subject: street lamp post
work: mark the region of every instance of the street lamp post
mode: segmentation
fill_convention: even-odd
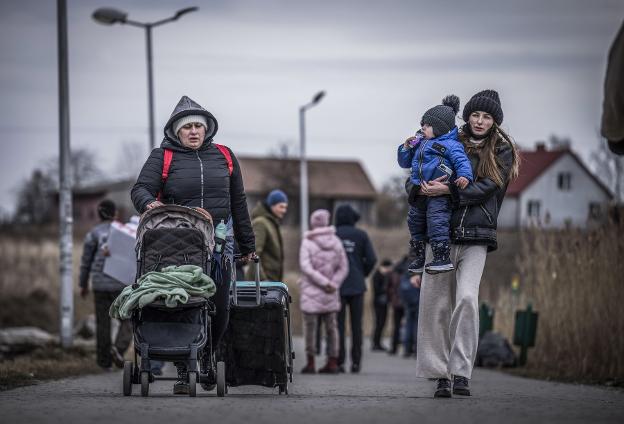
[[[59,302],[60,324],[60,340],[63,348],[70,348],[73,342],[73,296],[72,257],[73,243],[72,239],[73,219],[70,166],[69,99],[67,9],[67,0],[57,0],[58,60],[59,118],[59,214],[60,238],[59,242],[60,252],[60,295]]]
[[[325,91],[319,91],[314,97],[311,102],[299,108],[300,143],[300,221],[302,236],[308,229],[308,217],[309,213],[308,192],[308,177],[306,151],[305,134],[305,114],[306,110],[318,104],[325,95]]]
[[[139,22],[127,19],[127,13],[113,8],[101,8],[96,10],[92,16],[94,20],[102,24],[108,25],[112,25],[116,23],[125,24],[138,27],[145,29],[146,33],[147,66],[148,84],[148,98],[149,132],[149,146],[150,152],[155,146],[155,141],[153,89],[152,54],[152,28],[170,22],[175,21],[185,14],[196,11],[200,8],[197,7],[189,7],[177,11],[174,16],[150,23]]]

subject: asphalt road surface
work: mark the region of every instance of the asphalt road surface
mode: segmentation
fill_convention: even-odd
[[[278,396],[278,391],[256,386],[231,388],[226,398],[217,398],[215,392],[205,392],[199,386],[197,398],[172,395],[172,382],[156,382],[150,386],[150,397],[140,397],[139,386],[134,386],[132,397],[123,397],[121,393],[121,372],[60,380],[0,393],[0,424],[30,423],[100,423],[115,424],[132,423],[167,424],[190,423],[292,423],[296,424],[313,423],[425,423],[429,422],[466,423],[624,423],[624,391],[612,389],[538,381],[511,376],[500,372],[476,369],[472,379],[473,396],[447,399],[432,399],[433,382],[414,377],[415,361],[366,350],[361,374],[342,374],[335,376],[301,375],[297,372],[303,366],[302,359],[296,361],[296,372],[289,396]],[[304,358],[301,339],[296,339],[297,358]]]

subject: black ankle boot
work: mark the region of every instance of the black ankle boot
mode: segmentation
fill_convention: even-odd
[[[469,386],[469,382],[468,378],[461,376],[453,376],[453,394],[465,396],[471,396],[471,394]]]
[[[444,240],[446,241],[435,241],[431,242],[432,249],[433,253],[433,261],[425,265],[425,271],[429,274],[434,274],[452,271],[454,267],[450,259],[450,241]]]
[[[438,398],[439,397],[448,398],[452,397],[451,390],[451,383],[449,379],[443,378],[439,378],[441,379],[437,379],[437,385],[436,390],[434,394],[434,397]]]
[[[409,257],[411,261],[408,267],[408,272],[415,274],[422,273],[425,261],[425,242],[412,239],[410,242],[410,246]]]
[[[174,383],[173,394],[189,395],[190,387],[188,381],[188,370],[186,364],[182,363],[175,363],[177,370],[178,376],[178,380]]]

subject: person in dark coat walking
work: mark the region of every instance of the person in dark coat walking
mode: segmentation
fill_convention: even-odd
[[[420,288],[421,278],[420,274],[414,274],[407,270],[400,276],[400,290],[406,316],[404,348],[404,357],[408,358],[416,354],[419,306],[420,296]]]
[[[390,281],[388,287],[388,301],[392,308],[393,312],[393,324],[391,345],[388,353],[392,356],[396,354],[401,343],[401,334],[402,322],[404,315],[404,306],[401,295],[400,288],[400,281],[403,274],[407,272],[408,266],[410,261],[408,256],[406,255],[395,265],[392,271]]]
[[[373,286],[373,309],[375,313],[375,327],[372,342],[372,351],[386,351],[387,349],[382,345],[381,340],[387,318],[388,308],[388,289],[392,275],[392,262],[388,259],[384,259],[378,268],[374,273],[372,278]]]
[[[86,298],[89,292],[89,278],[91,278],[92,289],[94,297],[96,324],[96,360],[98,365],[106,370],[114,364],[119,368],[123,367],[123,355],[130,345],[132,338],[132,330],[131,321],[122,319],[115,341],[111,344],[111,319],[109,315],[109,307],[126,286],[122,283],[102,272],[108,251],[106,246],[112,223],[116,216],[116,206],[111,200],[104,200],[97,206],[97,212],[101,222],[92,229],[85,236],[81,260],[79,282],[81,297]]]
[[[234,239],[238,244],[243,260],[250,260],[255,254],[255,239],[248,211],[240,164],[230,148],[212,142],[218,127],[217,121],[213,115],[187,96],[182,96],[164,128],[164,138],[160,147],[153,150],[143,167],[131,193],[132,200],[137,210],[141,213],[164,204],[173,204],[204,209],[210,213],[216,226],[222,219],[226,224],[227,230],[225,250],[226,261],[223,281],[216,281],[217,290],[212,299],[216,307],[217,314],[212,321],[212,344],[217,346],[226,329],[229,316],[229,297],[230,285],[234,275],[233,268]],[[189,390],[186,363],[176,363],[178,370],[178,380],[174,386],[174,394],[187,394]],[[167,178],[163,179],[163,168],[167,151],[173,152]]]
[[[349,263],[349,272],[340,289],[341,301],[342,306],[339,315],[340,350],[338,363],[340,371],[344,373],[344,363],[346,358],[345,337],[345,324],[347,308],[350,312],[351,332],[352,337],[351,346],[351,373],[360,372],[362,352],[362,327],[364,294],[366,290],[365,278],[369,275],[374,268],[377,259],[371,242],[366,232],[354,226],[361,217],[350,205],[346,204],[338,207],[335,214],[335,221],[337,230],[336,234],[341,240],[345,249]]]

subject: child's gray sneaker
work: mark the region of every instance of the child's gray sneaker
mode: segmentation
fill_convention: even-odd
[[[465,396],[471,396],[471,394],[469,386],[469,382],[468,378],[461,376],[453,376],[453,394]]]
[[[431,243],[433,254],[433,261],[425,265],[425,271],[429,274],[434,274],[452,271],[454,267],[450,259],[450,241],[433,241]]]
[[[422,274],[425,262],[425,242],[412,239],[410,241],[410,245],[409,258],[412,260],[408,266],[408,272],[415,274]]]

